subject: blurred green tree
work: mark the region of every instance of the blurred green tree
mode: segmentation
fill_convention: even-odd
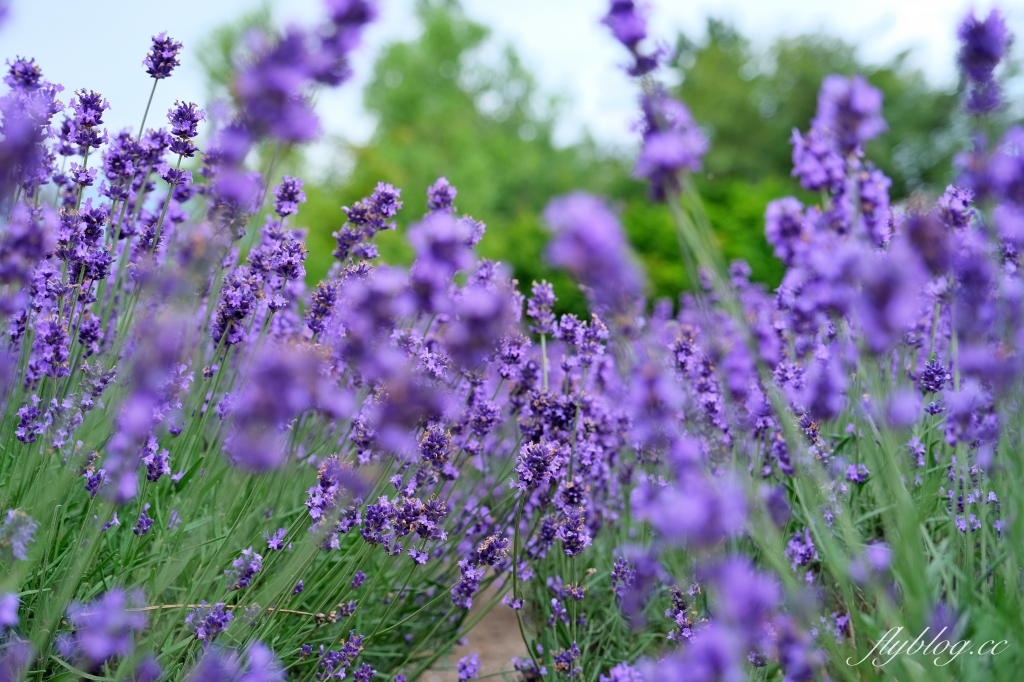
[[[922,73],[907,66],[906,52],[880,67],[858,61],[855,47],[831,36],[809,35],[780,39],[760,53],[730,25],[711,18],[701,43],[680,35],[673,62],[682,80],[676,91],[708,134],[712,143],[697,183],[727,257],[748,259],[756,278],[774,285],[782,275],[781,264],[772,257],[762,233],[765,204],[785,194],[814,201],[791,176],[791,134],[794,127],[805,132],[815,113],[820,82],[829,74],[862,74],[884,94],[884,114],[890,129],[867,146],[866,157],[892,178],[891,196],[897,201],[916,191],[935,191],[951,180],[951,158],[962,141],[956,131],[958,93],[930,87]]]
[[[950,161],[959,143],[950,130],[957,116],[957,92],[932,89],[921,72],[908,67],[906,51],[881,67],[859,62],[855,47],[833,37],[813,35],[779,39],[760,54],[730,26],[713,19],[708,22],[706,37],[700,45],[681,35],[674,62],[682,80],[677,92],[712,138],[712,149],[705,158],[705,170],[713,176],[758,181],[770,175],[789,176],[791,165],[790,137],[792,129],[806,130],[815,113],[820,82],[829,74],[862,74],[884,94],[884,113],[890,129],[867,146],[866,156],[893,179],[893,196],[904,197],[915,190],[937,186],[950,178]]]
[[[479,49],[488,37],[488,29],[468,19],[454,0],[438,2],[420,2],[416,9],[424,31],[418,39],[387,46],[375,64],[372,78],[364,92],[365,107],[378,119],[375,133],[367,145],[349,145],[352,172],[307,191],[309,200],[298,218],[310,226],[310,276],[323,275],[330,263],[321,257],[332,250],[331,229],[339,228],[343,217],[339,208],[369,194],[378,181],[390,182],[404,191],[400,225],[407,225],[425,214],[427,187],[442,175],[458,188],[457,211],[474,216],[489,226],[479,249],[483,256],[506,262],[524,284],[545,278],[553,282],[565,306],[578,309],[582,302],[578,290],[565,277],[544,267],[542,253],[547,237],[539,216],[550,197],[577,189],[602,192],[626,175],[622,160],[604,156],[591,141],[558,149],[551,140],[560,102],[541,98],[534,79],[523,67],[516,53],[508,47],[493,65],[480,57]],[[388,262],[407,262],[411,255],[402,236],[389,233],[377,237],[381,253]]]

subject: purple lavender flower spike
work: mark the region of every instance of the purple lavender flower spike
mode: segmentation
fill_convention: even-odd
[[[254,551],[250,547],[241,551],[241,555],[232,564],[232,568],[224,572],[227,578],[227,582],[230,588],[236,590],[245,588],[249,586],[253,578],[262,568],[262,556]]]
[[[916,391],[900,389],[896,391],[890,396],[887,407],[887,419],[890,425],[896,428],[902,428],[911,426],[920,418],[922,409],[921,398],[920,394]]]
[[[0,297],[0,314],[7,315],[22,309],[27,302],[28,295],[26,290],[32,279],[32,274],[36,264],[52,253],[56,245],[55,234],[59,226],[57,215],[47,207],[36,212],[20,202],[14,207],[10,218],[0,239],[0,284],[7,285],[8,293]]]
[[[564,553],[568,556],[575,556],[581,553],[585,548],[591,544],[591,535],[586,524],[586,516],[584,508],[568,507],[563,511],[564,515],[556,533],[556,539],[562,542]]]
[[[102,531],[105,532],[111,528],[115,527],[119,527],[121,524],[118,518],[116,510],[115,512],[114,510],[111,520],[105,523],[102,527]]]
[[[185,623],[188,624],[198,639],[208,643],[214,639],[218,634],[226,630],[229,624],[233,619],[233,614],[224,608],[225,603],[218,603],[211,607],[203,600],[200,606],[193,608],[185,619]]]
[[[461,573],[461,580],[451,591],[452,600],[455,605],[466,610],[472,609],[472,599],[479,586],[479,581],[484,577],[484,568],[471,563],[468,559],[463,559],[458,562]]]
[[[507,557],[511,544],[509,538],[501,538],[493,535],[486,538],[477,549],[477,555],[480,563],[490,566],[495,566]]]
[[[344,402],[336,391],[320,374],[321,363],[314,354],[295,347],[281,347],[267,350],[256,358],[251,380],[243,389],[235,402],[233,424],[226,447],[227,453],[234,464],[250,471],[260,471],[282,466],[288,453],[284,430],[287,422],[304,411],[318,407],[331,414]]]
[[[632,502],[638,514],[649,520],[657,531],[669,541],[686,542],[695,546],[710,546],[741,531],[746,520],[746,507],[742,489],[737,482],[727,477],[709,479],[697,471],[684,470],[679,473],[677,485],[655,490],[648,486],[642,486],[634,490]]]
[[[0,596],[0,632],[3,628],[16,626],[19,622],[18,612],[20,603],[19,596],[15,593],[5,593]]]
[[[484,360],[490,356],[498,342],[512,327],[513,313],[507,291],[499,288],[468,284],[460,293],[453,306],[453,317],[446,328],[444,339],[448,352],[457,364],[468,369],[476,368]]]
[[[640,51],[639,43],[645,39],[647,35],[646,16],[647,8],[645,4],[631,0],[611,0],[608,14],[603,17],[602,21],[612,32],[615,38],[629,50],[634,58],[634,64],[629,67],[628,73],[633,76],[642,76],[657,68],[660,52],[646,54]]]
[[[970,85],[970,91],[966,105],[967,112],[975,114],[983,114],[998,108],[1002,101],[999,86],[994,77],[994,70],[1003,57],[1010,42],[1010,35],[1002,15],[997,9],[993,9],[985,20],[979,21],[972,10],[963,20],[958,30],[958,37],[962,43],[958,55],[958,64],[968,78]]]
[[[861,171],[858,176],[859,194],[861,202],[861,211],[865,229],[872,244],[877,247],[883,247],[888,244],[891,235],[890,222],[889,197],[888,191],[892,181],[879,170],[870,167]]]
[[[103,124],[103,111],[110,108],[109,103],[100,94],[90,90],[76,90],[77,98],[72,98],[68,106],[74,113],[72,141],[83,148],[100,148],[106,141],[106,134],[96,129]]]
[[[524,492],[531,490],[547,483],[562,464],[561,447],[556,443],[548,441],[539,443],[528,443],[523,445],[520,451],[516,472],[518,476],[518,482],[512,482],[512,486]]]
[[[168,112],[167,117],[171,127],[171,135],[178,137],[190,139],[196,137],[198,133],[198,123],[205,120],[205,112],[194,103],[185,103],[175,100],[175,105]]]
[[[1024,210],[1012,203],[1002,203],[993,210],[993,219],[1002,239],[1019,250],[1024,246]]]
[[[852,464],[847,467],[845,474],[845,477],[847,481],[859,484],[862,484],[866,482],[870,472],[865,465],[861,464],[854,465]]]
[[[552,310],[556,300],[552,285],[545,281],[534,282],[531,288],[531,297],[527,299],[526,315],[532,322],[529,331],[541,335],[552,335],[554,331],[555,317]]]
[[[648,179],[651,183],[650,193],[653,200],[664,201],[671,192],[676,192],[680,189],[678,175],[682,171],[697,172],[702,166],[702,158],[709,148],[709,141],[696,124],[686,106],[669,95],[659,84],[651,91],[644,94],[641,101],[644,117],[642,122],[643,144],[634,172],[635,176]]]
[[[358,670],[353,673],[353,682],[370,682],[376,673],[376,671],[370,667],[368,663],[363,663]]]
[[[396,223],[391,220],[402,207],[401,190],[380,181],[371,195],[342,210],[346,214],[348,222],[340,231],[333,233],[338,245],[332,255],[342,261],[352,258],[362,260],[376,258],[378,254],[372,239],[379,231],[396,229]]]
[[[225,650],[215,646],[205,650],[197,665],[186,678],[186,682],[220,682],[226,680],[236,680],[240,682],[285,682],[286,674],[273,652],[260,642],[254,642],[245,652],[244,659],[235,652]]]
[[[846,403],[846,390],[848,382],[841,360],[833,353],[826,358],[814,362],[806,373],[805,387],[799,400],[816,420],[824,420],[833,419],[840,414]]]
[[[574,641],[568,649],[563,649],[554,655],[554,666],[555,670],[570,679],[575,679],[582,671],[582,667],[574,665],[575,661],[582,655],[575,641]]]
[[[314,522],[314,527],[318,527],[322,519],[340,503],[346,493],[356,495],[361,495],[362,491],[361,481],[352,470],[350,466],[343,465],[337,455],[332,455],[323,462],[320,466],[317,484],[308,490],[307,497],[305,504]],[[355,524],[359,523],[357,514]]]
[[[167,36],[166,31],[152,38],[152,48],[143,62],[147,72],[153,79],[161,79],[168,78],[175,67],[180,65],[179,53],[183,44]]]
[[[443,212],[454,213],[456,209],[453,202],[457,194],[457,190],[454,186],[450,184],[446,178],[442,176],[427,190],[427,207],[432,212]]]
[[[831,190],[841,186],[845,179],[846,165],[842,156],[837,151],[830,135],[812,122],[812,126],[806,135],[802,135],[794,128],[790,141],[793,146],[792,158],[794,167],[792,173],[792,177],[798,177],[803,187],[812,191],[827,189]]]
[[[153,519],[147,516],[146,512],[150,509],[150,505],[147,502],[144,507],[136,524],[133,529],[133,533],[138,536],[145,535],[151,527],[154,521]]]
[[[346,81],[352,73],[349,63],[351,51],[359,45],[362,32],[367,24],[376,19],[378,12],[376,0],[327,0],[326,4],[329,15],[329,20],[322,29],[318,50],[311,55],[312,76],[317,81],[332,86],[336,86]]]
[[[775,256],[788,265],[792,263],[795,256],[809,240],[809,235],[805,223],[803,212],[803,206],[800,201],[792,197],[787,197],[770,202],[767,207],[765,217],[765,235],[769,244],[773,246]]]
[[[848,78],[843,76],[833,75],[825,78],[818,96],[818,110],[814,123],[834,137],[840,149],[844,154],[848,154],[887,129],[887,125],[881,116],[882,94],[859,75]]]
[[[552,265],[566,269],[588,287],[598,312],[626,313],[631,310],[642,296],[645,283],[643,275],[632,256],[621,226],[608,207],[598,198],[580,192],[552,200],[544,211],[544,218],[555,235],[546,251],[546,258]]]
[[[952,245],[949,238],[947,227],[932,213],[923,214],[916,212],[911,212],[906,218],[903,224],[903,231],[906,237],[908,246],[913,249],[930,273],[934,275],[945,273],[949,267],[952,259]]]
[[[7,59],[8,75],[4,77],[4,82],[13,90],[24,93],[30,93],[35,91],[44,83],[41,69],[32,58],[25,59],[19,57],[13,62]]]
[[[147,471],[146,475],[148,480],[152,482],[158,481],[162,475],[171,475],[169,451],[165,449],[158,452],[158,446],[155,437],[150,436],[146,444],[143,449],[144,454],[141,458],[142,463],[146,465]]]
[[[866,254],[858,265],[861,278],[861,293],[856,302],[864,338],[870,350],[879,354],[892,346],[915,319],[921,307],[921,293],[925,277],[917,259],[902,249],[894,249],[886,253]]]
[[[892,564],[893,560],[893,551],[886,543],[876,542],[867,545],[862,554],[854,557],[850,564],[849,572],[852,579],[862,584],[877,580],[883,576]]]
[[[235,90],[241,100],[247,123],[257,135],[268,135],[285,142],[304,142],[314,138],[320,131],[319,119],[313,111],[305,91],[313,77],[316,64],[310,51],[308,34],[296,27],[292,27],[276,42],[264,48],[253,61],[239,72],[235,82]]]
[[[427,313],[446,312],[451,304],[448,294],[449,284],[456,273],[469,269],[473,263],[473,255],[469,243],[471,232],[465,223],[444,212],[435,212],[430,214],[409,229],[409,241],[417,256],[410,271],[412,286],[421,309]]]
[[[608,14],[601,21],[610,28],[615,38],[629,49],[633,49],[637,44],[647,36],[646,18],[641,13],[642,9],[632,0],[612,0]]]
[[[298,204],[306,201],[306,195],[302,190],[303,182],[301,179],[286,175],[282,179],[282,183],[273,189],[275,212],[282,217],[298,213]]]
[[[183,103],[177,100],[174,106],[168,111],[167,118],[171,126],[172,139],[169,146],[171,152],[185,158],[193,158],[197,149],[191,139],[198,135],[198,122],[205,120],[205,112],[194,103]],[[161,177],[174,186],[187,186],[182,179],[186,177],[185,173],[171,168],[167,168],[161,172]]]
[[[283,528],[279,528],[272,536],[269,532],[264,533],[264,537],[267,543],[269,551],[278,551],[284,549],[284,541],[287,535],[287,529]]]
[[[1010,36],[1002,16],[997,9],[993,9],[984,21],[979,21],[972,12],[965,17],[958,30],[958,36],[962,42],[958,58],[959,65],[971,79],[977,81],[984,81],[990,78],[995,67],[1002,58],[1009,43]]]

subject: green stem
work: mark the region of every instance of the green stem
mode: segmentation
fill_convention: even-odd
[[[366,639],[369,640],[373,638],[377,633],[396,603],[397,603],[408,586],[417,564],[414,560],[401,588],[394,596],[384,613],[378,621],[377,626]],[[420,550],[422,551],[425,541],[421,545]]]
[[[79,210],[84,194],[84,185],[80,185],[75,208],[76,212]],[[88,165],[89,153],[90,147],[86,146],[83,156],[83,164],[82,168],[83,174],[87,169]]]
[[[543,384],[543,388],[546,392],[548,388],[548,359],[546,349],[546,335],[542,333],[541,338],[542,364]]]
[[[154,80],[144,113],[137,136],[136,143],[140,142],[148,115],[154,96],[157,85],[159,81],[158,79],[152,79]]]
[[[527,497],[527,492],[521,491],[520,501],[515,518],[515,529],[513,543],[513,556],[512,560],[513,566],[513,606],[520,606],[520,608],[514,608],[522,640],[528,651],[536,669],[540,671],[540,664],[527,637],[521,611],[521,604],[516,604],[519,600],[519,573],[520,529],[523,512]]]
[[[155,229],[152,242],[150,249],[151,254],[155,253],[162,228],[162,225],[169,207],[170,202],[177,184],[177,178],[175,182],[171,183],[168,192],[163,208]],[[179,171],[183,156],[180,153],[175,167],[175,171]]]

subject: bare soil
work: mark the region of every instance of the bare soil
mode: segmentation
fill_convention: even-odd
[[[527,654],[521,638],[515,613],[508,607],[498,603],[470,632],[465,645],[456,647],[448,657],[441,659],[435,667],[420,677],[422,682],[457,682],[458,676],[456,669],[460,658],[474,653],[478,654],[481,666],[480,677],[491,675],[504,671],[510,671],[505,679],[514,680],[518,677],[513,671],[511,661],[513,657],[525,657]],[[475,601],[485,604],[488,600],[486,595],[482,594]],[[502,680],[504,676],[498,675],[489,679]]]

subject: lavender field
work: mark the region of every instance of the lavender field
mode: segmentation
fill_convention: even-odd
[[[32,56],[8,55],[0,111],[0,681],[241,682],[495,680],[602,682],[880,680],[1021,680],[1024,648],[1024,402],[1024,133],[1003,83],[1012,38],[1000,10],[965,15],[958,29],[962,132],[945,191],[889,200],[893,182],[864,150],[889,129],[882,90],[867,77],[835,74],[821,81],[814,116],[791,134],[792,174],[803,192],[757,207],[781,283],[767,285],[729,251],[697,185],[715,138],[662,77],[671,52],[640,2],[610,0],[603,23],[636,84],[638,154],[630,162],[650,204],[669,215],[686,287],[674,299],[652,296],[651,273],[630,243],[619,203],[585,190],[562,193],[537,213],[545,231],[544,266],[573,283],[573,299],[561,301],[550,281],[520,281],[509,264],[480,255],[490,238],[515,251],[515,237],[487,232],[488,217],[458,210],[469,198],[439,172],[430,186],[398,187],[384,174],[367,197],[338,207],[327,276],[308,285],[307,260],[329,258],[300,220],[311,186],[289,172],[288,159],[321,134],[317,95],[352,83],[352,57],[379,9],[375,0],[324,0],[318,22],[249,36],[250,53],[228,82],[231,99],[209,107],[179,100],[165,113],[145,101],[113,103],[140,112],[138,128],[108,130],[104,95],[51,83]],[[137,70],[153,91],[173,91],[185,45],[160,33]],[[473,648],[490,622],[519,655],[490,670]],[[410,263],[384,262],[399,241]]]

